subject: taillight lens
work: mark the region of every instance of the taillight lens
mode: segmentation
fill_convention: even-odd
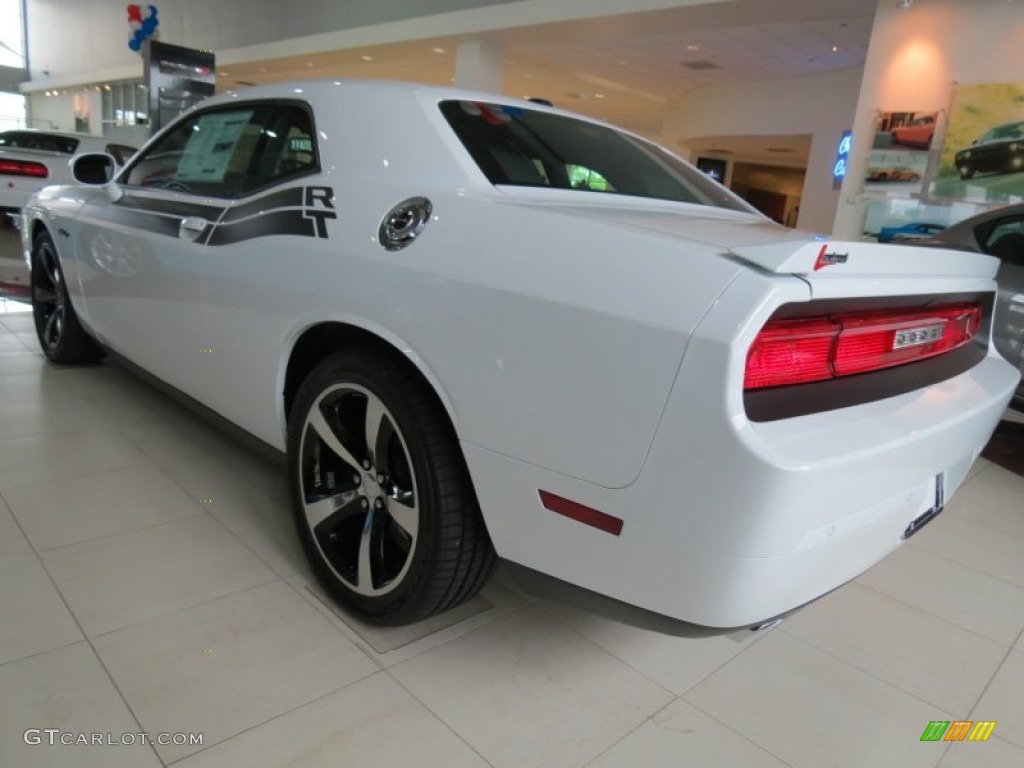
[[[0,162],[0,174],[31,177],[44,179],[48,177],[48,170],[45,165],[37,162],[2,159]]]
[[[752,389],[810,382],[872,371],[932,357],[954,350],[970,342],[979,329],[982,317],[981,307],[974,305],[956,305],[931,309],[855,314],[843,314],[805,319],[769,321],[757,336],[748,353],[745,376],[745,389]]]

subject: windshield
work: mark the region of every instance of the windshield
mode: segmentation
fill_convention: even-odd
[[[982,141],[1020,138],[1024,138],[1024,122],[1008,124],[996,127],[992,129],[982,137]]]
[[[749,212],[755,210],[724,187],[654,144],[623,133],[612,128],[565,116],[512,106],[470,101],[445,101],[440,104],[441,111],[481,170],[492,184],[578,190],[602,194],[618,194],[714,206]]]

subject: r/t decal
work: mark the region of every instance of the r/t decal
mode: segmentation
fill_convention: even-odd
[[[338,218],[333,205],[334,194],[332,187],[304,186],[303,217],[313,220],[317,238],[328,238],[326,220]]]

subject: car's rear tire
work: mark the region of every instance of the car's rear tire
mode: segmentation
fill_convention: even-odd
[[[433,395],[400,360],[376,349],[361,348],[337,353],[315,367],[300,386],[289,418],[288,455],[295,521],[302,544],[318,578],[333,595],[360,616],[375,623],[393,625],[409,623],[454,607],[477,593],[492,569],[495,557],[454,431]]]
[[[57,251],[52,239],[48,233],[42,231],[33,241],[30,281],[34,323],[43,354],[52,362],[62,364],[76,364],[95,363],[103,357],[103,351],[81,326],[69,297]]]

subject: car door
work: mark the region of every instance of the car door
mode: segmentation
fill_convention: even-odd
[[[256,105],[232,107],[202,110],[183,119],[140,152],[104,194],[94,196],[82,210],[78,249],[87,315],[92,330],[113,350],[190,395],[197,396],[209,344],[202,304],[202,274],[210,249],[207,242],[216,224],[233,199],[248,192],[245,173],[254,154],[264,109]]]
[[[267,410],[256,393],[273,392],[285,334],[301,304],[290,285],[296,261],[295,251],[315,243],[329,249],[328,221],[336,217],[333,207],[333,191],[316,178],[321,173],[312,114],[307,104],[296,101],[272,101],[255,109],[242,137],[249,149],[243,162],[233,163],[230,175],[236,176],[225,211],[205,239],[202,288],[204,328],[202,352],[193,395],[222,415],[253,431],[253,413]]]

